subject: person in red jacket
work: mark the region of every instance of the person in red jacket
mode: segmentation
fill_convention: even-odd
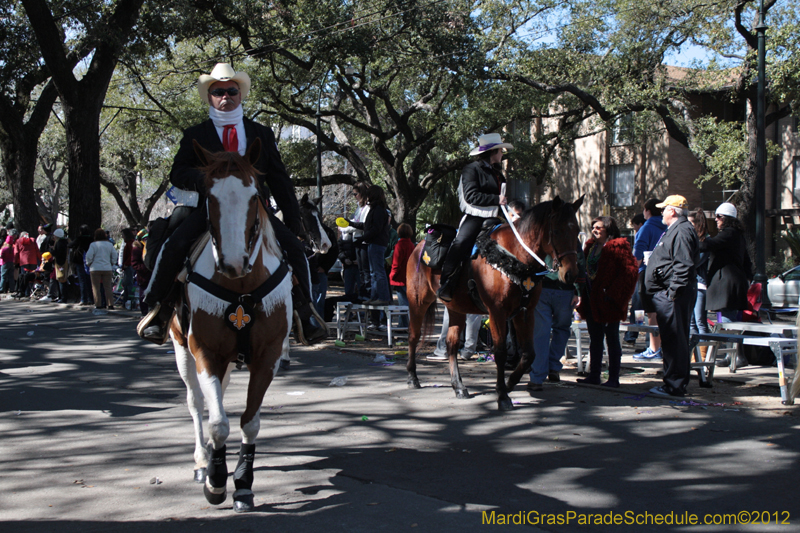
[[[22,232],[15,245],[14,263],[20,267],[16,297],[22,297],[28,296],[28,287],[24,280],[26,273],[34,271],[41,260],[42,256],[38,246],[35,240],[31,238],[27,232]]]
[[[584,245],[587,278],[581,296],[578,311],[587,324],[587,329],[590,336],[590,370],[587,378],[576,380],[580,383],[599,385],[604,347],[604,338],[607,344],[609,357],[609,380],[602,385],[618,389],[622,353],[619,335],[619,322],[627,317],[628,304],[638,282],[638,268],[628,240],[620,236],[620,231],[614,217],[601,216],[592,220],[592,237]]]
[[[390,283],[396,294],[399,305],[403,305],[408,306],[408,300],[406,292],[406,272],[408,260],[412,253],[415,247],[413,240],[413,231],[410,225],[403,223],[397,229],[399,240],[395,245],[393,252],[393,258],[390,276]],[[401,316],[399,323],[399,327],[408,327],[408,316]]]

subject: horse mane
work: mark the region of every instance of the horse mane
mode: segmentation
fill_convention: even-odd
[[[535,205],[525,210],[515,224],[520,234],[525,234],[542,226],[545,222],[552,209],[553,201],[546,201]]]
[[[205,185],[207,191],[213,186],[213,181],[218,178],[236,175],[249,180],[255,176],[263,174],[245,159],[236,152],[217,152],[210,154],[206,165],[200,165],[199,170],[205,174]]]

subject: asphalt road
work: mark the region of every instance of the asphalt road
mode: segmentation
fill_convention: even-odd
[[[85,310],[4,300],[0,302],[0,520],[1,531],[200,531],[466,531],[509,528],[497,522],[527,520],[527,531],[800,531],[800,507],[796,495],[800,443],[797,406],[771,409],[682,406],[665,400],[574,386],[570,383],[550,384],[534,399],[523,390],[513,392],[514,412],[497,413],[492,378],[485,372],[464,372],[472,399],[456,400],[444,365],[419,364],[423,390],[406,389],[404,364],[377,365],[367,356],[326,349],[292,348],[292,369],[278,376],[265,397],[255,463],[256,512],[236,516],[229,500],[217,508],[208,504],[192,478],[193,436],[182,384],[169,346],[157,347],[136,338],[134,314],[93,315]],[[243,411],[247,372],[235,372],[226,398],[232,429],[228,447],[228,467],[234,470],[238,445],[238,416]],[[733,514],[752,522],[754,517],[772,525],[674,525],[688,519],[731,521]],[[631,525],[580,525],[580,520],[607,521],[616,519]],[[569,524],[535,524],[545,514]],[[332,378],[348,376],[345,386],[329,387]],[[673,525],[654,524],[662,516]]]

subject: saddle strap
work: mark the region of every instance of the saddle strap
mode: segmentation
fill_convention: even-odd
[[[188,282],[196,285],[205,291],[217,297],[230,303],[240,302],[244,297],[248,297],[257,303],[278,286],[290,272],[289,268],[285,261],[281,261],[279,266],[265,282],[250,294],[243,294],[228,290],[222,287],[194,271],[190,272],[187,278]]]

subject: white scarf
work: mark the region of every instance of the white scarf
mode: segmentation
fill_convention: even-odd
[[[236,127],[239,144],[238,152],[243,156],[246,150],[246,137],[244,129],[243,116],[243,110],[240,104],[235,110],[226,112],[218,110],[209,105],[209,116],[213,123],[221,140],[223,131],[225,125],[235,125]]]

